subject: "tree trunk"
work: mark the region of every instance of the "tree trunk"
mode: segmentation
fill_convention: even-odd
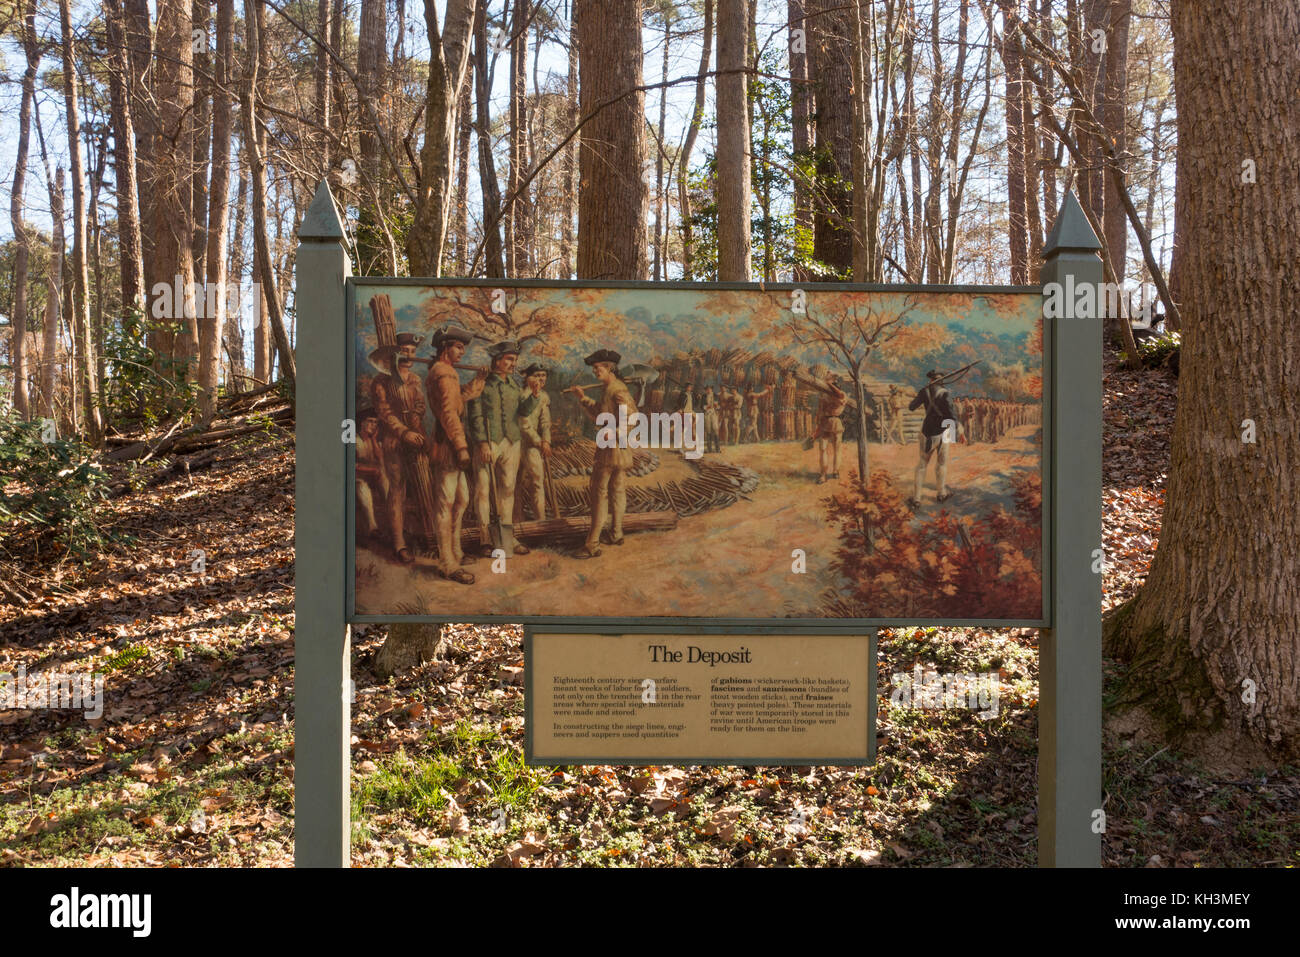
[[[1039,198],[1040,164],[1039,140],[1032,82],[1033,63],[1024,47],[1022,40],[1018,34],[1015,39],[1020,57],[1021,79],[1019,97],[1022,114],[1021,125],[1022,149],[1024,163],[1026,223],[1029,241],[1027,274],[1029,283],[1037,282],[1044,240],[1044,225]]]
[[[82,149],[81,122],[77,84],[79,75],[74,54],[69,0],[59,0],[65,109],[70,161],[73,180],[73,305],[72,322],[77,344],[77,377],[83,407],[85,439],[91,446],[99,446],[103,432],[93,330],[91,325],[89,295],[86,172]]]
[[[231,141],[232,106],[229,94],[233,70],[233,0],[217,0],[216,43],[214,62],[215,85],[213,99],[212,145],[212,176],[205,257],[207,294],[204,320],[200,329],[199,381],[201,388],[201,414],[203,421],[209,422],[216,409],[221,363],[221,347],[226,319],[227,253],[229,186],[229,157]]]
[[[63,171],[60,166],[49,180],[50,212],[52,224],[52,236],[47,285],[47,293],[43,331],[42,366],[40,371],[42,417],[56,419],[55,373],[58,361],[58,329],[60,324],[64,289],[63,268],[65,246],[64,223],[64,196]],[[73,378],[69,374],[65,381],[69,382],[69,394],[73,393],[69,381]]]
[[[679,162],[678,180],[679,214],[681,223],[683,279],[689,282],[693,277],[693,230],[689,183],[691,158],[704,113],[707,89],[706,80],[713,43],[713,0],[703,0],[703,29],[701,57],[697,76],[694,105]]]
[[[814,258],[838,274],[851,272],[853,254],[851,181],[853,173],[852,162],[853,105],[851,83],[846,82],[852,72],[853,50],[850,14],[856,5],[842,0],[808,0],[808,13],[812,26],[809,53],[809,71],[815,93],[815,145],[818,201],[814,216]]]
[[[718,125],[717,136],[717,210],[718,280],[749,282],[751,267],[751,154],[746,70],[747,65],[748,0],[718,0],[718,75],[716,83]]]
[[[584,118],[589,117],[581,132],[578,249],[577,274],[582,279],[648,279],[646,231],[648,192],[643,173],[646,160],[646,144],[642,71],[641,4],[636,0],[575,0],[575,20],[578,26],[581,77],[580,106]]]
[[[153,58],[152,17],[147,0],[122,0],[124,38],[128,56],[127,93],[133,126],[141,242],[140,249],[142,285],[142,296],[146,301],[152,292],[147,280],[151,277],[154,245],[153,226],[158,198],[154,188],[157,160],[153,153],[158,121],[158,105],[151,87],[154,74],[147,72]]]
[[[489,45],[487,39],[485,8],[479,4],[475,11],[474,30],[474,66],[476,121],[476,138],[483,220],[485,272],[489,278],[503,278],[505,269],[500,229],[501,199],[491,144],[490,109]]]
[[[387,63],[386,28],[387,0],[361,0],[356,67],[358,97],[377,103],[384,95],[384,80]],[[381,151],[378,139],[382,134],[369,119],[361,119],[359,123],[358,143],[362,168],[371,183],[379,181]]]
[[[113,136],[113,159],[117,210],[121,297],[123,309],[135,308],[143,310],[145,306],[145,288],[133,98],[131,94],[131,67],[126,43],[121,0],[104,0],[104,8],[109,54],[110,106]]]
[[[179,282],[181,302],[172,302],[169,316],[154,316],[167,324],[155,334],[157,370],[181,382],[193,376],[192,364],[197,355],[197,328],[192,247],[193,225],[190,166],[193,154],[193,90],[191,10],[188,0],[158,0],[157,48],[165,53],[153,61],[157,118],[150,158],[154,170],[150,185],[152,196],[152,257],[146,257],[146,269],[155,311],[162,286],[174,289]]]
[[[1116,155],[1122,156],[1126,148],[1126,120],[1128,92],[1127,59],[1132,0],[1112,0],[1108,10],[1106,61],[1103,94],[1098,114]],[[1115,176],[1106,175],[1104,191],[1104,238],[1121,285],[1127,272],[1127,218]],[[1108,161],[1110,165],[1122,167],[1122,163],[1113,158]]]
[[[10,214],[15,246],[11,355],[15,409],[22,418],[31,418],[31,402],[28,380],[26,339],[28,306],[27,288],[30,257],[30,237],[25,222],[24,191],[30,141],[33,105],[41,51],[35,28],[36,0],[26,0],[21,36],[26,60],[22,82],[16,158],[10,201]]]
[[[560,254],[562,273],[561,278],[568,279],[574,275],[575,261],[575,227],[577,215],[577,174],[579,137],[574,136],[564,149],[562,163],[562,197]],[[568,66],[566,92],[567,129],[571,131],[576,127],[579,117],[578,97],[579,85],[579,66],[576,28],[570,15],[570,27],[567,57]],[[711,0],[704,0],[706,7]]]
[[[211,102],[214,93],[211,80],[213,74],[209,43],[211,14],[207,0],[192,0],[192,46],[197,48],[194,52],[194,125],[195,131],[192,166],[192,188],[191,192],[194,228],[192,243],[192,254],[196,282],[201,282],[206,272],[205,264],[209,210],[208,185],[212,127]],[[198,295],[203,298],[205,292],[200,289]]]
[[[331,166],[332,139],[330,135],[333,108],[330,75],[332,63],[329,53],[325,47],[319,45],[316,49],[316,59],[313,72],[315,118],[320,130],[317,139],[320,155],[320,176],[327,176]],[[330,0],[317,0],[317,33],[327,46],[332,44],[330,21]]]
[[[791,118],[792,122],[791,139],[796,169],[802,170],[810,154],[812,138],[809,74],[807,49],[808,35],[804,0],[787,0]],[[813,219],[808,184],[802,175],[795,175],[793,183],[794,221],[796,232],[796,252],[800,243],[811,242]],[[795,267],[794,281],[803,281],[808,278],[805,268]]]
[[[444,29],[439,32],[435,0],[425,0],[426,27],[431,50],[424,117],[424,141],[420,155],[421,171],[414,221],[408,236],[407,251],[412,275],[440,276],[448,228],[453,150],[461,85],[466,82],[470,36],[476,4],[471,0],[452,0],[447,9]]]
[[[1000,50],[1005,69],[1006,99],[1005,110],[1007,137],[1007,183],[1009,210],[1008,223],[1011,284],[1021,285],[1028,283],[1029,267],[1029,252],[1024,115],[1024,99],[1027,93],[1022,75],[1021,50],[1013,24],[1019,16],[1018,3],[1014,0],[998,0],[1005,20]]]
[[[1098,109],[1105,83],[1107,35],[1106,28],[1111,0],[1082,0],[1080,32],[1078,39],[1078,57],[1072,59],[1072,64],[1082,64],[1082,92],[1085,97],[1085,105],[1097,118],[1101,117]],[[1104,220],[1104,157],[1103,130],[1088,122],[1078,123],[1080,116],[1076,112],[1079,145],[1085,161],[1077,176],[1080,203],[1100,222]]]
[[[280,305],[277,279],[271,257],[267,231],[267,187],[261,137],[257,129],[258,124],[254,93],[257,88],[257,76],[266,52],[264,36],[265,28],[265,0],[244,0],[245,20],[248,47],[244,83],[241,90],[241,107],[244,139],[251,173],[255,274],[261,285],[266,307],[265,311],[279,356],[281,375],[292,388],[296,375],[295,364]]]
[[[236,154],[240,159],[240,171],[234,199],[235,213],[230,252],[228,275],[242,290],[248,288],[245,284],[245,242],[247,207],[247,169],[246,154],[241,145]],[[227,321],[229,344],[227,349],[236,372],[241,375],[247,374],[248,370],[245,354],[242,325],[242,310],[245,297],[241,291],[241,312]],[[251,307],[253,319],[254,345],[253,368],[251,372],[261,385],[267,381],[258,374],[260,353],[257,348],[259,326],[264,312],[260,298],[253,287]],[[232,82],[234,69],[232,64]]]
[[[655,168],[655,203],[653,233],[653,252],[652,279],[657,282],[666,276],[667,268],[666,240],[667,230],[666,220],[667,208],[665,173],[667,97],[669,77],[671,32],[674,20],[668,9],[661,11],[663,16],[663,41],[661,63],[661,85],[656,133]]]
[[[1176,189],[1184,217],[1182,369],[1166,500],[1159,545],[1145,586],[1108,624],[1110,648],[1130,661],[1128,696],[1145,698],[1176,738],[1191,728],[1216,728],[1263,743],[1285,761],[1300,758],[1300,563],[1294,543],[1300,535],[1295,467],[1300,451],[1293,409],[1299,386],[1300,334],[1294,321],[1300,300],[1291,277],[1300,248],[1300,194],[1294,179],[1300,164],[1299,60],[1285,54],[1300,31],[1300,0],[1256,4],[1242,0],[1172,5],[1178,144]],[[1242,161],[1250,157],[1258,164],[1257,183],[1242,183]],[[1254,445],[1242,439],[1252,422],[1259,432]],[[1242,94],[1242,77],[1250,77],[1250,96]]]
[[[926,282],[934,284],[944,281],[944,234],[941,210],[942,185],[946,177],[943,168],[943,140],[935,120],[943,113],[942,84],[945,68],[941,47],[941,22],[939,0],[933,0],[930,30],[931,64],[932,72],[929,97],[930,129],[926,159],[928,183],[923,216],[924,255],[926,267]]]
[[[1039,153],[1041,157],[1042,215],[1044,224],[1054,223],[1057,217],[1056,155],[1058,149],[1046,124],[1042,124],[1040,147]],[[1052,30],[1052,0],[1039,0],[1037,9],[1036,32],[1049,47],[1053,47],[1054,37]],[[1043,111],[1051,106],[1046,99],[1046,91],[1051,81],[1051,71],[1039,60],[1034,67],[1042,79],[1042,85],[1038,87],[1038,108]]]
[[[466,276],[470,266],[468,190],[472,120],[471,116],[472,102],[471,91],[472,85],[468,76],[462,81],[457,113],[456,172],[457,177],[454,210],[456,262],[457,275]]]
[[[376,126],[376,118],[385,112],[378,108],[385,97],[385,77],[387,62],[387,0],[361,0],[356,65],[356,83],[358,102],[358,149],[360,164],[360,181],[357,185],[360,227],[357,231],[357,262],[361,275],[388,272],[383,263],[391,258],[379,240],[385,230],[382,196],[385,180],[382,174],[383,150],[380,139],[384,132]],[[366,102],[377,107],[373,112],[363,108]],[[421,272],[412,265],[413,275]]]
[[[531,14],[530,0],[513,0],[509,62],[510,77],[509,90],[509,160],[507,185],[508,205],[506,212],[507,242],[507,273],[516,279],[527,276],[530,270],[528,243],[530,212],[527,191],[523,186],[527,163],[526,138],[527,126],[526,77],[528,24]]]

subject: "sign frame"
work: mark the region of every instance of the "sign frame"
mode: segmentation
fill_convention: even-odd
[[[667,630],[716,625],[742,631],[771,625],[795,632],[804,626],[822,630],[825,622],[834,623],[831,628],[853,633],[881,627],[932,626],[1006,628],[1051,628],[1052,549],[1051,544],[1052,462],[1053,324],[1043,321],[1041,424],[1043,435],[1041,451],[1042,505],[1040,568],[1042,615],[1038,618],[906,618],[879,616],[837,619],[805,618],[746,618],[659,616],[574,616],[430,614],[420,615],[357,614],[356,610],[356,534],[355,495],[346,496],[346,614],[349,624],[393,622],[550,625],[589,620],[614,629],[653,624]],[[357,331],[358,289],[400,286],[430,287],[588,289],[788,292],[798,289],[808,292],[856,292],[987,295],[1033,295],[1042,297],[1041,286],[826,283],[662,282],[623,280],[560,280],[357,277],[349,276],[345,281],[347,361],[347,417],[356,422],[356,386],[358,374],[354,344]],[[355,486],[355,445],[346,445],[348,490]]]
[[[295,866],[347,867],[350,862],[351,621],[372,620],[349,616],[349,577],[345,552],[354,487],[342,430],[354,402],[348,376],[354,344],[348,335],[350,261],[346,231],[327,181],[321,181],[298,231],[294,305],[298,319],[295,446]],[[1100,867],[1103,822],[1101,757],[1102,437],[1102,323],[1094,318],[1044,318],[1044,525],[1049,535],[1041,569],[1047,597],[1042,621],[1022,623],[1040,632],[1038,858],[1040,867]],[[1066,192],[1043,249],[1041,288],[1099,288],[1103,278],[1099,242],[1073,192]],[[854,620],[781,619],[769,626],[780,631],[834,634],[835,630],[869,627]],[[734,629],[728,622],[687,619],[689,630]],[[887,291],[937,288],[880,285],[851,287]],[[1033,291],[1024,287],[944,287],[1008,292]],[[598,627],[625,630],[635,625],[602,618]],[[983,623],[944,619],[942,623],[956,628]],[[667,618],[656,618],[653,630],[670,631]],[[990,626],[1015,628],[1017,623],[1000,621]]]

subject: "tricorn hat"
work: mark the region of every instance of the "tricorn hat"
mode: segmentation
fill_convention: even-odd
[[[598,349],[584,359],[585,364],[592,366],[599,362],[608,362],[617,367],[621,360],[621,355],[613,350],[603,349]]]
[[[401,333],[396,335],[396,345],[382,345],[370,353],[369,358],[372,363],[381,368],[385,368],[386,365],[399,350],[401,346],[419,346],[424,340],[424,336],[410,333]]]
[[[431,343],[435,349],[441,348],[444,343],[449,341],[458,342],[468,346],[474,337],[472,333],[454,324],[450,323],[435,329],[431,337]]]
[[[487,351],[490,358],[495,359],[505,355],[512,354],[517,355],[521,352],[518,342],[511,340],[503,340],[489,347]]]
[[[531,376],[536,373],[549,373],[549,370],[544,366],[538,363],[534,362],[526,368],[522,370],[521,374],[525,377]]]

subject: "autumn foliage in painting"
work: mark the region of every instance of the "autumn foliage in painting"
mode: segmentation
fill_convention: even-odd
[[[874,470],[865,495],[852,473],[826,501],[828,519],[838,527],[841,542],[831,568],[852,583],[825,598],[828,613],[852,617],[1037,619],[1041,616],[1041,478],[1032,472],[1012,477],[1014,514],[997,505],[980,518],[955,516],[943,509],[932,515],[914,515],[888,471]]]

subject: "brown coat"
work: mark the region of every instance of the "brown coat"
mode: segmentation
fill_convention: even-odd
[[[438,360],[431,365],[426,384],[429,407],[433,413],[434,421],[430,435],[431,457],[435,463],[444,466],[456,465],[457,452],[468,449],[466,433],[462,417],[465,411],[465,402],[481,394],[483,380],[477,379],[462,387],[456,369],[448,362]]]
[[[615,378],[603,390],[603,394],[599,402],[584,395],[581,399],[583,409],[594,420],[603,413],[609,413],[614,416],[616,429],[620,404],[626,408],[626,417],[629,422],[637,410],[633,399],[627,386],[622,380]],[[619,468],[629,468],[633,463],[633,451],[624,447],[602,448],[598,446],[595,453],[594,468],[610,467]],[[626,434],[621,439],[626,440]]]
[[[422,435],[425,406],[419,379],[413,372],[404,369],[401,373],[401,384],[398,388],[390,374],[376,375],[371,385],[372,405],[381,424],[382,448],[387,453],[404,446],[403,437],[407,431],[414,431]]]

